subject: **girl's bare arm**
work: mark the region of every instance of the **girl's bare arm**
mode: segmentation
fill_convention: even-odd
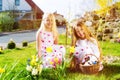
[[[37,44],[36,42],[38,52],[38,56],[41,57],[41,38],[39,32],[36,39]]]

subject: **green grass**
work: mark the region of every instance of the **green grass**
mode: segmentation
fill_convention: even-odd
[[[0,80],[12,80],[14,78],[15,78],[14,80],[32,80],[29,76],[27,79],[27,74],[28,74],[26,70],[26,63],[28,58],[31,58],[31,56],[36,54],[36,46],[35,42],[33,42],[28,44],[28,47],[18,48],[10,50],[12,49],[5,49],[3,52],[3,54],[0,54],[0,67],[5,67],[5,70],[6,72],[2,74],[4,75],[8,72],[11,74],[9,75],[4,79],[3,78],[1,79]],[[61,76],[61,78],[59,80],[118,80],[120,79],[120,65],[117,61],[116,63],[108,64],[104,64],[104,68],[103,71],[102,71],[95,75],[87,75],[83,74],[78,71],[79,72],[70,72],[68,68],[68,71],[67,69],[66,76]],[[102,47],[103,55],[107,56],[108,55],[116,56],[120,56],[120,48],[119,50],[120,44],[118,43],[102,42],[100,42],[100,46]],[[59,79],[55,78],[56,76],[57,78],[57,75],[52,73],[53,72],[48,73],[50,72],[42,72],[45,74],[41,74],[43,75],[38,79],[41,80],[57,80]],[[66,44],[65,42],[66,40],[64,35],[60,35],[60,39],[62,40],[59,40],[59,44],[63,44],[64,45]],[[70,45],[71,40],[72,39],[68,38],[68,42],[67,44]],[[69,55],[68,50],[68,48],[66,48],[67,50],[66,57],[68,58],[67,56]],[[14,64],[17,63],[16,65]],[[46,74],[47,76],[44,75]],[[9,72],[10,71],[12,72]]]
[[[102,42],[101,40],[100,45],[102,48],[103,54],[106,55],[120,56],[120,43],[116,43],[106,42]]]
[[[17,62],[18,63],[15,67],[13,71],[12,69],[12,73],[11,71],[12,75],[11,77],[12,77],[18,74],[18,71],[19,73],[22,69],[23,70],[22,73],[24,73],[20,75],[17,77],[22,78],[24,75],[24,78],[27,74],[26,73],[26,68],[25,70],[27,61],[28,58],[31,58],[31,56],[36,54],[35,43],[30,43],[28,47],[26,48],[27,47],[23,48],[9,49],[4,50],[2,55],[1,53],[0,56],[0,67],[2,67],[3,68],[6,64],[8,69],[9,67],[9,69],[15,65],[13,64]],[[9,70],[6,69],[7,73]]]

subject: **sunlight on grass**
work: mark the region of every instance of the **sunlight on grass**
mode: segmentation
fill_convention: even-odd
[[[71,43],[71,38],[69,37],[67,37],[67,40],[65,34],[61,34],[60,36],[59,34],[59,40],[60,38],[59,43],[59,44],[66,45],[66,44],[67,43],[67,45],[70,45]],[[67,42],[66,42],[66,41],[67,41]]]
[[[116,43],[106,42],[100,42],[100,46],[102,47],[103,54],[106,55],[120,56],[120,48],[119,50],[120,46],[120,43]]]
[[[15,66],[12,70],[11,72],[11,76],[7,78],[9,78],[13,77],[13,78],[13,79],[28,80],[33,80],[29,77],[31,76],[28,76],[25,67],[26,69],[26,65],[27,59],[31,57],[31,56],[36,54],[36,46],[35,42],[33,42],[28,44],[28,47],[17,48],[13,49],[7,49],[3,50],[3,54],[0,54],[0,67],[2,68],[6,66],[4,65],[7,65],[5,69],[8,71],[8,68],[10,71],[11,66],[15,65]],[[110,64],[104,64],[104,68],[103,71],[102,71],[95,75],[87,75],[83,74],[80,72],[71,72],[68,70],[67,69],[66,76],[59,75],[62,77],[59,80],[114,80],[120,79],[120,74],[119,76],[120,70],[120,65],[119,63],[120,61],[115,62]],[[120,48],[119,50],[120,44],[118,43],[102,42],[100,42],[100,45],[102,49],[104,57],[105,55],[120,56]],[[39,80],[42,80],[44,78],[45,80],[49,80],[47,79],[50,78],[56,80],[56,79],[58,80],[58,79],[59,78],[54,78],[57,77],[56,74],[55,74],[50,71],[50,72],[48,75],[46,72],[42,72],[44,73],[40,78]],[[65,41],[66,41],[65,35],[60,35],[60,39],[62,40],[59,40],[59,44],[64,45],[66,45]],[[66,47],[66,58],[70,57],[69,56],[69,47]],[[71,40],[69,37],[67,40],[68,45],[70,45],[71,41]],[[16,65],[14,64],[13,63],[17,61],[19,61]],[[58,74],[62,73],[58,71]],[[48,78],[45,79],[46,78],[44,77],[48,77]],[[49,72],[48,70],[47,72]],[[16,76],[14,77],[12,76]],[[45,74],[47,75],[44,75]]]

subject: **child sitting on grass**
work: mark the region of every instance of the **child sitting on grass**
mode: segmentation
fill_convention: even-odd
[[[85,61],[86,62],[92,59],[92,60],[94,59],[95,61],[95,57],[86,56],[87,54],[91,54],[95,55],[98,60],[101,60],[101,53],[99,45],[97,39],[95,39],[95,37],[93,35],[88,29],[84,23],[85,22],[79,21],[78,21],[76,25],[76,26],[73,27],[73,37],[72,46],[76,47],[75,48],[75,52],[70,54],[72,55],[70,56],[73,56],[73,58],[71,62],[71,66],[70,64],[71,69],[76,70],[80,69],[79,68],[79,64],[84,64],[86,65]],[[103,67],[101,63],[101,65],[99,69],[100,70],[102,70]],[[87,65],[89,65],[88,63]]]
[[[58,45],[58,31],[57,31],[55,19],[54,14],[48,13],[50,14],[44,14],[43,18],[42,19],[41,25],[38,31],[37,30],[36,39],[36,43],[37,47],[36,45],[37,49],[39,58],[41,58],[43,63],[43,68],[55,68],[56,66],[56,64],[61,64],[64,58],[65,52],[65,47],[62,45]]]

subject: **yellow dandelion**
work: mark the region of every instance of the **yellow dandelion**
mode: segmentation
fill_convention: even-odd
[[[34,55],[33,54],[32,59],[36,59],[36,56]]]
[[[37,65],[36,60],[34,59],[32,60],[31,60],[30,64],[33,66]]]
[[[75,49],[73,45],[71,48],[70,46],[70,53],[74,53],[75,51]]]
[[[1,68],[0,69],[0,73],[6,72],[5,71],[5,69]]]
[[[2,52],[2,47],[0,47],[0,52]]]
[[[107,0],[97,0],[98,5],[102,8],[103,8],[107,7],[107,5],[109,1]]]
[[[53,51],[51,46],[50,46],[46,48],[46,52],[51,53]]]

